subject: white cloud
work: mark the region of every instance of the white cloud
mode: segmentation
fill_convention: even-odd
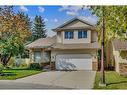
[[[72,15],[73,16],[78,15],[78,14],[80,10],[85,10],[90,8],[87,6],[62,6],[58,11],[62,12],[60,11],[66,11],[67,16],[68,15]]]
[[[50,21],[46,18],[44,18],[44,21],[46,22]]]
[[[20,6],[21,11],[26,12],[28,11],[28,8],[24,6]]]
[[[45,10],[43,7],[38,7],[39,12],[43,13]]]
[[[74,16],[79,14],[76,12],[71,11],[67,11],[66,14],[69,15]]]
[[[61,11],[66,11],[64,10],[71,11],[75,11],[76,12],[82,9],[82,6],[63,6],[58,10]]]
[[[30,16],[31,20],[34,20],[34,16]]]
[[[54,22],[58,22],[58,18],[57,20],[55,17]]]

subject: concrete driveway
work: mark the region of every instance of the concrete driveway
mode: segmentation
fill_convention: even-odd
[[[64,88],[67,89],[92,89],[93,87],[95,76],[96,72],[94,71],[48,71],[50,72],[45,72],[38,74],[34,75],[19,79],[18,79],[13,82],[25,84],[26,82],[26,86],[28,84],[36,84],[37,87],[37,85],[39,86],[46,86],[47,90],[49,86],[49,89],[57,88],[64,89]],[[36,86],[35,89],[37,88]],[[43,88],[45,87],[41,87]]]

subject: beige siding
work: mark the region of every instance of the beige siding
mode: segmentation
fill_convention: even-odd
[[[124,63],[124,64],[127,63],[127,60],[122,58],[120,55],[120,52],[119,51],[115,51],[114,46],[113,48],[113,54],[115,62],[115,68],[116,72],[120,72],[119,69],[119,64]]]
[[[91,42],[97,42],[98,40],[98,36],[96,31],[92,31],[91,34]]]
[[[119,52],[117,51],[113,51],[114,58],[115,62],[115,68],[116,72],[119,72]]]
[[[65,39],[65,35],[64,31],[62,36],[63,42],[63,44],[69,44],[82,43],[91,43],[91,31],[89,29],[87,32],[87,38],[78,39],[78,30],[74,30],[74,38],[72,39]]]
[[[127,59],[123,59],[120,55],[120,52],[118,51],[113,51],[113,54],[115,58],[115,61],[119,63],[127,63]]]
[[[55,62],[56,58],[56,55],[61,54],[91,54],[92,58],[93,63],[94,62],[97,62],[97,51],[95,50],[52,50],[51,53],[51,61],[54,62]]]
[[[87,38],[79,39],[78,38],[78,30],[73,30],[74,32],[74,38],[72,39],[65,39],[65,37],[64,33],[65,35],[64,31],[58,32],[57,33],[57,41],[58,43],[69,44],[83,43],[89,43],[98,41],[98,39],[97,32],[89,30],[86,31],[88,31],[87,35],[88,33],[88,37]],[[63,27],[65,28],[69,27],[67,28],[72,27],[83,27],[90,26],[82,22],[77,20],[78,21],[75,21]]]
[[[62,43],[62,32],[57,32],[57,43]]]
[[[72,39],[65,39],[65,35],[64,31],[58,32],[57,35],[57,42],[60,43],[66,44],[70,44],[73,43],[71,44],[76,43],[86,43],[97,42],[98,40],[98,36],[96,31],[94,31],[88,30],[88,38],[78,39],[78,31],[76,30],[74,30],[74,38]]]
[[[90,26],[82,22],[77,20],[78,21],[75,21],[63,27],[66,27],[64,28],[71,27],[83,27]]]

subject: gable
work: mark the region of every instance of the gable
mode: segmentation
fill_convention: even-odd
[[[63,28],[76,27],[87,27],[91,26],[79,20],[76,20],[72,22],[68,24],[67,24],[61,28]]]
[[[95,30],[95,25],[92,24],[88,22],[78,18],[73,18],[75,19],[72,19],[63,24],[58,27],[54,29],[51,29],[55,32],[62,31],[64,30],[71,29],[84,29]]]

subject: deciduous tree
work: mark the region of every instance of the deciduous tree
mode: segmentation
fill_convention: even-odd
[[[101,30],[105,30],[104,35],[104,36],[105,40],[104,38],[106,56],[107,60],[111,58],[108,56],[110,51],[110,49],[111,41],[116,38],[119,39],[126,39],[125,33],[127,29],[127,7],[125,6],[92,6],[91,8],[93,15],[94,13],[97,17],[98,16],[99,19],[97,25],[98,29],[99,39],[101,42],[103,39],[103,35],[101,34],[103,34]],[[107,61],[107,62],[107,64],[109,64],[108,62],[110,62],[111,61]],[[104,60],[103,58],[102,60]],[[104,22],[106,23],[103,23]]]
[[[1,7],[0,8],[0,35],[0,59],[3,65],[6,66],[11,57],[16,55],[22,52],[23,48],[24,41],[25,42],[26,42],[28,37],[32,34],[30,33],[28,25],[25,20],[20,17],[20,16],[13,12],[13,6],[3,6]]]

